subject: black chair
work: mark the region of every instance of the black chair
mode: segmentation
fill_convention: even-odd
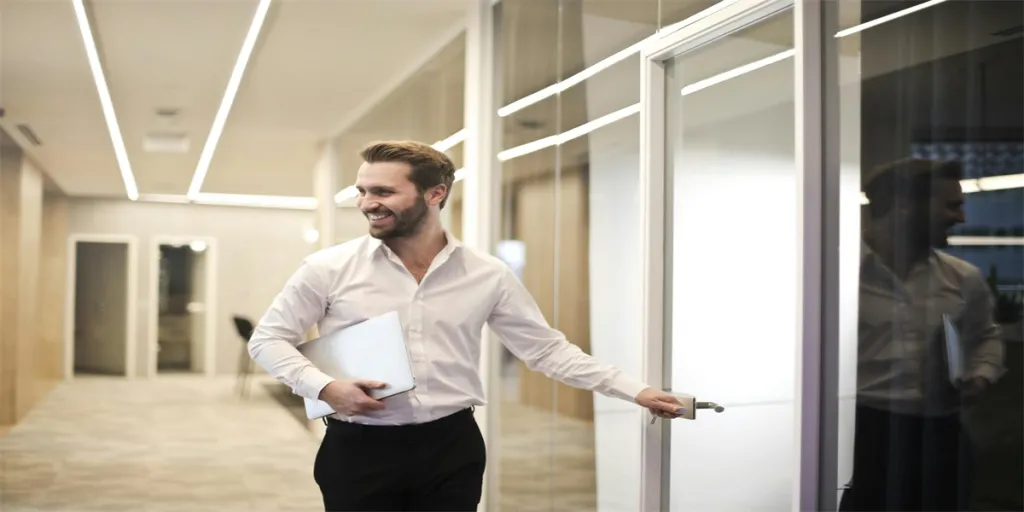
[[[236,390],[242,398],[248,397],[248,378],[254,371],[254,362],[249,355],[247,345],[253,334],[254,330],[253,322],[245,317],[237,315],[232,317],[238,335],[242,338],[243,343],[238,371],[238,379],[236,385]]]

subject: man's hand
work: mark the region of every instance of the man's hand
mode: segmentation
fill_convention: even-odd
[[[963,380],[960,387],[963,401],[968,406],[976,404],[981,397],[990,385],[989,381],[987,379],[980,377],[974,377],[964,381]]]
[[[647,408],[654,415],[661,418],[676,418],[685,412],[682,407],[678,399],[672,394],[651,387],[647,387],[635,397],[635,401],[640,405]]]
[[[372,411],[384,409],[384,403],[374,399],[367,394],[365,390],[385,388],[386,384],[374,381],[358,380],[340,380],[331,382],[322,389],[318,398],[329,404],[334,411],[346,416],[352,416]]]

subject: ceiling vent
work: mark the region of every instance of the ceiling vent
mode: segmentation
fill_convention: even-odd
[[[20,133],[33,145],[38,147],[42,145],[41,141],[29,125],[25,124],[18,124],[16,126]]]
[[[174,132],[150,132],[144,137],[143,144],[144,151],[155,153],[185,153],[189,151],[190,147],[190,141],[186,133]]]

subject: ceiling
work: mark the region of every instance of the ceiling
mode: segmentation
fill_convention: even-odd
[[[341,132],[382,95],[381,90],[399,83],[425,59],[424,50],[442,48],[464,26],[465,0],[274,0],[245,73],[203,187],[203,192],[308,196],[313,194],[313,170],[320,155],[321,142]],[[257,5],[257,0],[87,0],[93,31],[138,188],[142,194],[185,194]],[[124,197],[124,187],[70,0],[1,0],[0,39],[0,104],[5,112],[0,124],[53,179],[69,195]],[[188,137],[188,151],[178,153],[144,151],[143,138],[153,133],[180,133]],[[34,146],[17,127],[27,125],[42,144]]]

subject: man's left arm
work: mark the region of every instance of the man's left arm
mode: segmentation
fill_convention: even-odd
[[[1004,360],[1005,348],[1001,330],[994,318],[994,302],[992,294],[986,282],[978,271],[965,280],[964,293],[967,302],[963,317],[963,339],[968,342],[967,365],[965,379],[969,382],[981,379],[988,384],[994,383],[1005,373]]]
[[[488,322],[508,349],[531,369],[573,387],[595,391],[605,395],[636,403],[649,409],[670,415],[679,413],[678,400],[673,396],[630,378],[613,366],[602,363],[568,341],[562,333],[549,325],[533,298],[515,275],[508,271],[503,274],[500,286],[500,297],[491,314]]]

